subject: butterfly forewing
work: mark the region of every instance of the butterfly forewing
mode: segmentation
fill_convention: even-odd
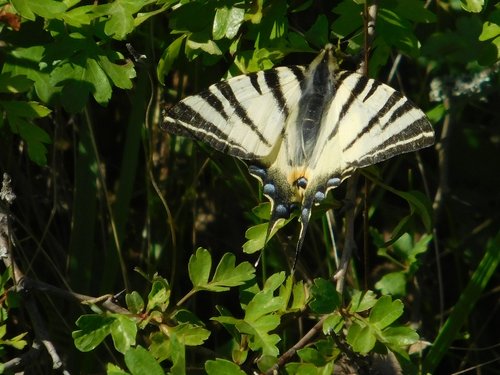
[[[290,109],[300,98],[300,82],[303,78],[304,67],[282,67],[236,77],[214,84],[201,94],[188,97],[169,110],[164,118],[163,126],[167,131],[197,139],[208,143],[216,149],[234,156],[249,160],[258,160],[270,154],[279,138],[283,136],[285,122],[289,114]]]

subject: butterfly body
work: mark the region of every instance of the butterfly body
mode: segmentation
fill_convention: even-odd
[[[434,140],[434,132],[425,115],[406,98],[390,87],[357,73],[338,70],[333,55],[333,48],[329,44],[307,68],[300,66],[281,67],[240,76],[214,84],[201,94],[188,97],[169,110],[164,118],[163,126],[167,131],[200,140],[225,153],[248,161],[250,173],[263,184],[263,193],[271,202],[271,214],[268,233],[272,231],[279,219],[288,217],[293,207],[300,206],[301,229],[297,246],[297,253],[302,245],[312,206],[320,202],[329,190],[338,186],[357,169],[385,160],[395,155],[416,150],[431,145]]]

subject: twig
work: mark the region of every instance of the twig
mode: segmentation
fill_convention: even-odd
[[[8,212],[8,208],[15,198],[15,196],[10,185],[10,177],[4,173],[0,197],[6,204],[0,201],[0,253],[3,254],[2,258],[4,263],[7,268],[11,267],[13,272],[13,277],[16,289],[23,288],[23,283],[24,275],[17,265],[12,255],[11,238]],[[49,335],[42,317],[34,300],[28,294],[24,300],[26,310],[30,318],[32,324],[36,339],[42,343],[52,360],[52,369],[62,369],[63,363],[53,344],[50,340]],[[24,364],[28,367],[32,362],[26,361]],[[16,366],[24,362],[14,361]],[[65,374],[70,374],[64,369],[61,371]]]
[[[269,369],[266,373],[266,375],[271,375],[290,360],[294,356],[297,351],[307,345],[312,338],[316,336],[320,332],[321,332],[324,321],[328,318],[329,315],[324,315],[300,340],[282,355],[278,359],[277,363]]]
[[[353,206],[347,210],[345,220],[345,233],[344,248],[343,250],[339,269],[334,276],[334,279],[337,283],[336,290],[342,294],[345,283],[345,277],[350,260],[355,246],[354,233],[355,205],[351,205]],[[365,4],[365,41],[364,45],[365,55],[364,63],[359,67],[358,71],[366,75],[368,70],[368,57],[371,44],[375,34],[375,25],[377,13],[377,2],[375,1],[370,5]],[[349,202],[355,202],[357,182],[358,182],[358,175],[354,174],[348,181],[346,196],[346,200]]]

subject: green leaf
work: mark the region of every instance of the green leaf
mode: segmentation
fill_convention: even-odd
[[[188,267],[190,280],[195,288],[203,288],[207,285],[212,265],[212,259],[210,254],[207,250],[202,248],[198,248],[195,254],[192,255],[189,260]]]
[[[169,304],[170,295],[171,291],[167,281],[160,277],[156,277],[153,281],[152,287],[150,292],[148,296],[148,301],[146,309],[147,313],[156,308],[160,308],[160,311],[165,311]]]
[[[344,38],[350,35],[355,33],[362,28],[363,24],[363,19],[359,16],[363,10],[363,6],[354,2],[350,0],[345,0],[336,5],[332,12],[340,16],[332,23],[331,30],[336,36],[340,38]]]
[[[234,38],[237,34],[240,27],[244,20],[245,10],[241,8],[235,7],[229,8],[227,7],[217,8],[215,15],[212,32],[214,40],[219,40],[225,37],[229,39]]]
[[[158,63],[157,70],[157,76],[160,82],[160,83],[164,84],[164,79],[170,71],[172,67],[173,63],[178,57],[182,44],[186,37],[185,33],[175,40],[164,50],[162,55]]]
[[[279,316],[273,315],[266,315],[252,322],[244,321],[239,321],[236,325],[237,329],[241,332],[249,335],[249,348],[255,351],[262,349],[262,355],[276,356],[280,353],[276,345],[281,339],[278,334],[269,334],[269,332],[277,328],[280,322]]]
[[[112,93],[112,88],[107,76],[95,59],[87,59],[84,80],[91,84],[91,92],[94,98],[99,104],[104,105],[110,100]]]
[[[128,61],[123,64],[116,64],[112,62],[108,56],[103,56],[98,56],[98,61],[99,65],[115,86],[122,89],[131,89],[133,86],[132,78],[136,78],[136,72],[134,68],[132,61]],[[121,58],[121,56],[116,56],[116,59]]]
[[[203,344],[207,340],[210,335],[210,331],[202,327],[187,323],[183,324],[180,324],[177,326],[170,328],[170,332],[175,333],[177,340],[182,344],[188,346],[198,346]]]
[[[61,91],[61,88],[53,85],[49,83],[49,74],[52,68],[43,63],[43,59],[46,52],[46,46],[35,46],[27,48],[19,48],[12,50],[9,56],[6,56],[6,60],[2,72],[4,73],[9,72],[14,76],[19,75],[23,75],[35,82],[34,83],[35,91],[38,97],[44,102],[48,103],[55,94]],[[22,64],[18,63],[22,60]]]
[[[164,372],[151,353],[144,348],[140,346],[134,348],[130,348],[125,354],[124,358],[126,364],[132,375],[164,375]]]
[[[83,25],[90,25],[93,19],[97,17],[93,12],[96,6],[92,5],[86,5],[82,6],[76,7],[65,12],[62,16],[63,21],[71,26],[80,27]]]
[[[375,284],[375,288],[381,291],[383,295],[402,296],[406,296],[406,277],[404,272],[393,272],[385,275]]]
[[[393,8],[394,12],[403,18],[412,21],[416,23],[431,23],[436,22],[437,18],[435,14],[426,7],[425,3],[419,0],[398,0],[397,4],[395,8]]]
[[[118,366],[111,363],[108,363],[106,369],[106,374],[109,375],[129,375],[129,373],[123,370],[119,367]]]
[[[5,110],[7,120],[11,130],[15,134],[19,134],[22,139],[26,141],[28,148],[28,154],[31,160],[40,165],[46,165],[46,155],[47,151],[44,144],[52,142],[49,135],[42,129],[31,122],[35,118],[47,116],[50,112],[49,109],[35,102],[10,101],[0,101],[0,106]]]
[[[186,55],[191,60],[198,56],[201,51],[205,52],[211,55],[222,55],[222,52],[218,46],[214,41],[210,39],[208,33],[204,32],[200,32],[198,33],[194,33],[188,36],[185,47]]]
[[[0,93],[10,93],[15,94],[25,92],[31,89],[34,83],[32,80],[23,75],[12,75],[8,73],[0,73]]]
[[[335,312],[328,316],[323,323],[323,327],[322,328],[323,332],[325,335],[329,334],[333,331],[337,335],[343,327],[345,322],[343,317],[339,313]]]
[[[392,301],[392,298],[389,296],[382,296],[377,302],[374,306],[370,312],[369,318],[370,324],[372,324],[379,329],[382,329],[388,326],[400,317],[403,313],[403,303],[399,300]]]
[[[235,254],[227,253],[223,255],[223,256],[217,267],[213,277],[206,287],[206,289],[217,292],[229,290],[230,287],[238,286],[243,284],[247,281],[253,279],[255,275],[255,269],[249,262],[244,262],[235,267]]]
[[[278,272],[272,275],[266,280],[262,289],[263,292],[273,292],[279,288],[283,283],[285,281],[286,275],[284,271],[280,272]]]
[[[231,362],[224,359],[217,358],[216,360],[208,360],[205,364],[205,369],[208,375],[217,375],[221,374],[230,375],[245,375],[246,373],[240,369],[240,367],[236,364]]]
[[[380,8],[377,15],[377,38],[390,46],[393,46],[412,56],[416,56],[418,53],[419,43],[413,31],[413,27],[411,23],[404,19],[397,12],[384,8]]]
[[[111,326],[111,333],[113,341],[115,347],[120,353],[124,354],[131,346],[135,345],[136,338],[137,332],[137,326],[135,320],[124,315],[115,314],[115,319]]]
[[[473,13],[478,13],[482,11],[484,4],[484,0],[460,0],[462,8],[467,11]]]
[[[365,354],[371,351],[374,347],[376,342],[376,338],[374,330],[369,326],[365,326],[363,327],[356,322],[355,322],[349,327],[346,339],[349,344],[353,349],[353,350],[362,354]]]
[[[315,348],[309,347],[308,348],[298,349],[297,354],[302,361],[305,362],[311,363],[317,366],[321,366],[325,364],[325,361],[321,354]]]
[[[111,333],[111,327],[115,319],[114,317],[104,316],[96,314],[82,315],[77,321],[76,324],[80,329],[71,333],[76,347],[83,352],[87,352],[92,350],[100,344],[105,338],[105,337]]]
[[[245,311],[245,320],[251,322],[257,321],[260,318],[268,314],[278,311],[281,307],[283,303],[283,298],[278,296],[279,297],[274,297],[272,291],[263,291],[256,294],[250,302],[249,302]]]
[[[315,22],[311,27],[305,34],[307,40],[319,47],[325,46],[329,41],[329,29],[328,20],[325,15],[319,15]]]
[[[409,327],[400,326],[398,327],[389,327],[383,330],[381,334],[382,341],[386,344],[392,347],[397,347],[402,348],[411,345],[415,343],[419,340],[419,336],[415,330]]]
[[[160,362],[171,357],[171,342],[169,338],[165,334],[160,331],[156,331],[158,332],[154,332],[149,336],[150,344],[148,349],[153,356]]]
[[[11,0],[12,4],[15,8],[23,17],[33,21],[35,20],[35,14],[46,19],[61,18],[67,7],[64,2],[53,0]]]
[[[263,223],[250,227],[245,233],[245,237],[248,241],[243,245],[243,251],[248,254],[252,254],[264,248],[268,229],[269,223]],[[293,215],[288,219],[278,219],[273,229],[267,238],[268,242],[278,231],[280,229],[289,223],[295,216]]]
[[[338,293],[335,288],[334,284],[328,280],[320,278],[316,278],[311,288],[311,293],[312,299],[309,303],[311,310],[317,313],[322,314],[326,314],[332,312],[340,306],[340,297]]]
[[[128,310],[134,314],[138,314],[142,312],[144,308],[144,301],[139,293],[135,291],[130,292],[132,293],[127,293],[125,297],[126,302]]]
[[[349,307],[349,312],[362,312],[367,310],[371,308],[376,304],[377,300],[375,293],[369,290],[367,291],[360,291],[358,290],[353,293]]]
[[[302,280],[301,280],[296,283],[293,286],[292,294],[293,298],[292,303],[289,310],[292,311],[301,310],[305,305],[307,298],[306,291]]]

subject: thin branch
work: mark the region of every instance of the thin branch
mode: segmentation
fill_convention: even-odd
[[[266,375],[270,375],[274,374],[292,358],[298,350],[299,350],[309,343],[318,333],[322,331],[323,323],[327,319],[329,315],[324,315],[299,341],[278,358],[278,360],[276,364],[266,372]]]
[[[11,267],[13,272],[13,277],[16,289],[19,287],[23,288],[23,283],[24,275],[17,265],[13,257],[12,250],[11,234],[9,220],[8,208],[15,198],[15,196],[10,185],[10,177],[4,173],[0,196],[0,251],[4,263],[7,268]],[[36,340],[42,343],[52,360],[52,369],[61,369],[64,374],[70,374],[66,370],[62,369],[63,365],[62,361],[50,338],[43,319],[38,309],[37,305],[29,294],[24,299],[25,308],[32,324]],[[25,362],[27,367],[34,362]],[[21,362],[15,361],[16,366]]]

